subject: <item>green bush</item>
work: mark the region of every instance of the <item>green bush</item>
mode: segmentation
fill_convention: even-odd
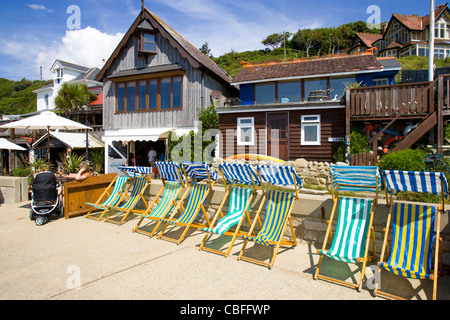
[[[355,130],[351,132],[350,137],[350,155],[359,153],[370,152],[370,146],[367,137],[363,132]],[[345,143],[340,146],[338,150],[333,156],[334,162],[345,162],[345,157],[346,147]]]
[[[23,167],[13,169],[12,174],[12,176],[19,177],[27,177],[31,175],[31,168],[22,166]]]
[[[396,152],[385,155],[378,164],[379,170],[392,170],[415,171],[425,171],[425,164],[424,160],[428,152],[424,150],[418,149],[414,150],[410,149],[400,151]]]

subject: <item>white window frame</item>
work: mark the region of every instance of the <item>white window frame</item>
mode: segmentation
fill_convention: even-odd
[[[247,117],[243,118],[237,118],[237,145],[240,146],[253,146],[255,143],[255,124],[254,117]],[[249,142],[241,141],[242,138],[241,131],[244,128],[251,128],[251,138]],[[243,120],[251,120],[251,124],[246,123],[242,123]]]
[[[373,86],[380,86],[389,85],[389,78],[377,78],[373,79]],[[386,82],[386,84],[374,84],[377,82]]]
[[[321,144],[321,116],[319,115],[302,115],[301,118],[301,145],[318,146],[322,145]],[[305,127],[316,127],[317,133],[317,140],[315,141],[305,141]],[[308,118],[315,118],[313,117],[317,118],[313,120],[311,119],[305,119]]]

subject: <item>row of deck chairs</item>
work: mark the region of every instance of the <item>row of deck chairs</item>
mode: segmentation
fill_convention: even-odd
[[[218,167],[225,186],[225,195],[211,221],[208,216],[205,203],[218,177],[206,163],[193,163],[183,162],[181,166],[172,162],[157,162],[156,167],[164,186],[149,205],[142,196],[151,183],[148,168],[120,167],[124,174],[116,179],[92,208],[87,217],[100,221],[105,215],[107,223],[114,214],[122,214],[122,218],[118,224],[122,224],[130,212],[140,218],[133,231],[152,236],[163,226],[157,238],[182,243],[191,227],[205,232],[205,236],[199,249],[229,256],[237,238],[243,239],[244,243],[238,258],[269,267],[273,266],[280,246],[297,246],[291,215],[292,209],[299,196],[302,182],[292,166],[256,166],[256,171],[250,164],[222,164]],[[444,213],[444,198],[448,196],[447,182],[443,173],[391,171],[383,171],[381,176],[377,167],[330,166],[333,207],[328,224],[325,238],[314,278],[329,281],[356,288],[361,292],[367,263],[377,261],[373,223],[382,181],[385,185],[387,204],[390,209],[380,259],[378,263],[379,268],[404,277],[433,280],[433,299],[436,298],[438,264],[441,254],[440,233],[440,214]],[[362,264],[361,277],[356,284],[319,274],[325,256],[345,263]],[[441,196],[439,207],[394,201],[394,194],[399,191],[425,192]],[[249,241],[275,249],[268,263],[243,255]],[[219,250],[206,245],[213,236],[228,236],[232,238],[226,250]],[[168,227],[185,229],[176,240],[165,232]],[[251,209],[258,190],[262,191],[261,202],[254,214]],[[140,225],[147,220],[157,223],[150,232]],[[399,298],[375,287],[374,294],[394,298]],[[350,196],[355,193],[363,192],[374,195],[368,198]],[[392,246],[388,251],[388,236],[392,224]],[[136,210],[136,205],[141,199],[147,210]],[[431,265],[433,248],[435,253],[434,270]],[[245,232],[242,227],[245,220],[250,228]],[[100,216],[91,214],[100,210]],[[370,244],[373,253],[368,256]],[[290,237],[286,237],[289,224]],[[228,211],[223,210],[228,202]],[[385,260],[389,250],[389,260]]]

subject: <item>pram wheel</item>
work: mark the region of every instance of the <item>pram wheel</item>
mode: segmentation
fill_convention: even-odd
[[[35,218],[34,212],[31,208],[30,210],[30,219],[32,222]]]
[[[48,221],[48,217],[46,216],[38,216],[37,218],[36,216],[35,222],[37,226],[41,226],[47,223]]]

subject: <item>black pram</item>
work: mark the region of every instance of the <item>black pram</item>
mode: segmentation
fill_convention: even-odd
[[[32,185],[32,197],[30,215],[30,219],[35,221],[36,225],[42,225],[48,222],[49,215],[53,214],[57,216],[63,212],[61,203],[58,196],[57,181],[56,176],[52,172],[44,171],[36,174]]]

